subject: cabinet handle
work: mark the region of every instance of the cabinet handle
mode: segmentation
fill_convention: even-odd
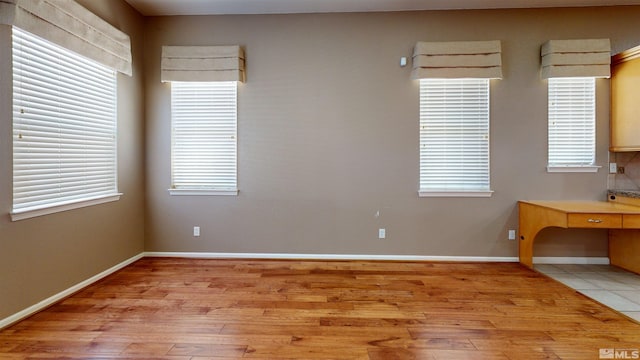
[[[603,221],[604,220],[598,219],[593,219],[589,218],[587,221],[590,223],[602,223]]]

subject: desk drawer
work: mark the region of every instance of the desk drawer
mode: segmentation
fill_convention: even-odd
[[[618,214],[577,214],[568,214],[568,222],[567,224],[569,228],[616,228],[622,228],[622,215]]]
[[[624,214],[623,217],[623,228],[626,229],[640,229],[640,215],[630,214]]]

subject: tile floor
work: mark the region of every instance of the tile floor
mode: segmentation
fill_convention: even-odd
[[[640,275],[635,274],[609,265],[586,265],[564,264],[538,264],[533,267],[538,271],[566,285],[591,298],[640,322]]]

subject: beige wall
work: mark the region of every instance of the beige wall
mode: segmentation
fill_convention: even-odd
[[[11,223],[11,110],[10,51],[0,51],[0,210],[0,320],[143,251],[269,252],[282,253],[495,256],[517,256],[517,243],[506,240],[506,230],[517,227],[516,199],[603,199],[607,185],[606,170],[595,174],[546,174],[546,83],[539,79],[539,46],[548,39],[611,37],[614,53],[639,44],[640,34],[635,27],[640,7],[387,13],[143,18],[122,1],[80,0],[82,4],[133,37],[134,77],[119,75],[119,186],[124,195],[120,201]],[[397,66],[400,56],[409,56],[416,41],[494,40],[502,40],[505,80],[492,81],[492,199],[418,198],[418,86],[408,78],[410,69]],[[171,197],[167,191],[170,179],[169,157],[170,119],[169,85],[159,83],[160,45],[211,45],[240,44],[246,49],[248,82],[239,87],[239,197]],[[546,230],[536,248],[536,256],[606,256],[606,232]],[[608,152],[608,80],[598,81],[598,164],[606,167]],[[10,49],[10,30],[0,26],[0,49]],[[387,228],[387,240],[377,240],[377,228]],[[194,224],[202,227],[202,237],[191,237]]]
[[[146,25],[147,197],[146,250],[227,252],[484,256],[517,256],[517,242],[507,240],[507,229],[517,229],[517,199],[604,199],[607,182],[609,80],[598,80],[597,164],[606,167],[597,174],[550,174],[546,172],[546,82],[539,79],[539,46],[549,39],[611,38],[614,53],[640,43],[640,34],[636,25],[640,7],[596,8],[331,14],[175,17],[148,18]],[[400,56],[409,56],[416,41],[502,40],[504,79],[491,82],[491,132],[492,198],[418,198],[418,84],[409,79],[410,68],[398,67]],[[248,82],[239,86],[239,197],[208,197],[170,196],[167,191],[170,181],[170,88],[158,78],[161,45],[215,45],[240,44],[246,49]],[[535,250],[535,256],[606,256],[606,232],[546,230]],[[387,240],[377,240],[377,228],[387,228]],[[202,228],[202,237],[195,238],[190,235],[195,224]]]
[[[15,222],[11,222],[8,214],[11,209],[11,160],[11,32],[9,27],[0,25],[0,244],[0,320],[93,276],[143,251],[144,225],[144,109],[142,58],[143,52],[143,18],[123,1],[98,1],[84,0],[79,2],[132,37],[134,64],[133,77],[118,75],[118,151],[119,189],[123,194],[120,201]]]

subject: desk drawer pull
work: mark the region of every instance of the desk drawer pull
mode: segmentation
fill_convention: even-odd
[[[622,228],[622,214],[612,214],[590,213],[573,214],[569,213],[567,217],[567,224],[569,228],[615,228],[619,229]]]

